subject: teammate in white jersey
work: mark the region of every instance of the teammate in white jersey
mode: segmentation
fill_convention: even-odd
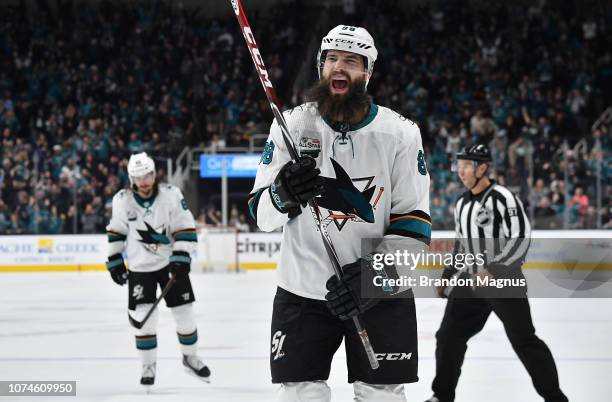
[[[411,121],[389,109],[373,103],[366,90],[377,54],[373,39],[364,28],[340,25],[323,38],[318,57],[319,81],[310,92],[312,101],[283,113],[301,156],[298,161],[292,161],[276,121],[272,125],[249,201],[250,214],[262,230],[269,231],[283,227],[281,254],[278,270],[278,287],[274,302],[271,333],[272,342],[270,359],[273,383],[281,384],[279,401],[329,401],[332,393],[326,384],[333,355],[344,339],[347,352],[348,380],[353,384],[357,401],[405,401],[403,383],[417,382],[417,342],[414,300],[411,289],[403,293],[404,297],[381,301],[361,296],[372,289],[362,289],[361,279],[371,277],[373,270],[370,264],[361,265],[365,253],[361,246],[362,238],[383,238],[378,250],[383,250],[390,241],[399,239],[428,244],[431,234],[429,211],[429,176],[427,171],[419,128]],[[321,209],[323,223],[334,245],[343,268],[343,278],[337,281],[311,211],[305,203],[314,196]],[[372,371],[350,318],[360,313],[380,363],[380,369]]]
[[[157,183],[154,161],[144,153],[131,155],[128,165],[128,172],[131,188],[119,191],[113,198],[111,220],[107,227],[109,246],[109,258],[106,264],[112,278],[119,286],[128,282],[129,293],[128,314],[137,321],[142,321],[155,302],[157,286],[165,287],[172,275],[177,279],[164,298],[174,317],[178,338],[183,356],[183,364],[186,371],[200,379],[208,382],[210,371],[197,355],[198,336],[192,306],[195,299],[189,276],[191,259],[190,255],[197,243],[194,218],[188,208],[180,190],[175,186]],[[156,334],[158,319],[157,308],[143,326],[136,330],[136,345],[143,365],[141,384],[145,386],[153,386],[156,370],[157,344]],[[128,271],[123,258],[123,252],[127,253]]]

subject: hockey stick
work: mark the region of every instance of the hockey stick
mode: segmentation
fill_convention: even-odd
[[[290,134],[288,126],[278,106],[279,103],[275,91],[256,43],[249,23],[245,14],[240,0],[230,0],[233,9],[246,42],[274,116],[281,130],[284,142],[293,160],[297,161],[299,156]],[[335,275],[340,279],[342,271],[340,262],[334,247],[328,234],[322,223],[321,214],[315,199],[311,199],[308,203],[313,213],[327,253],[332,263]],[[379,366],[375,353],[370,342],[368,334],[362,324],[359,316],[354,316],[353,321],[362,343],[372,369],[377,369]]]
[[[133,318],[128,312],[128,316],[130,324],[137,329],[141,329],[145,324],[155,310],[157,306],[160,302],[167,294],[175,283],[176,279],[175,275],[171,275],[170,279],[166,285],[163,289],[160,295],[156,300],[153,305],[147,313],[142,321],[138,321]]]

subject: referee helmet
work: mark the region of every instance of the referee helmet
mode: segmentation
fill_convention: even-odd
[[[477,144],[470,147],[466,147],[459,151],[456,155],[457,160],[470,160],[475,161],[479,163],[490,163],[492,160],[490,152],[487,146],[481,144]]]

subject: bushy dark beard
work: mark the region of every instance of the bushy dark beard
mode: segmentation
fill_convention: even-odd
[[[372,101],[371,97],[365,92],[365,79],[358,79],[353,82],[348,75],[344,75],[348,79],[349,90],[346,94],[340,95],[331,93],[330,84],[330,78],[324,78],[306,91],[306,96],[308,100],[317,103],[319,112],[323,117],[334,122],[356,123],[363,118],[369,107]]]

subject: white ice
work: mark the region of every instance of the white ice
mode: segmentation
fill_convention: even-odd
[[[162,303],[158,339],[158,372],[153,392],[147,396],[139,384],[140,366],[136,353],[132,329],[128,325],[126,309],[127,289],[116,286],[105,272],[0,274],[0,380],[22,381],[27,380],[77,380],[77,397],[24,397],[0,399],[23,402],[47,400],[125,402],[190,401],[274,401],[277,387],[270,383],[268,363],[270,318],[275,284],[274,271],[234,274],[208,274],[192,275],[197,299],[196,307],[199,337],[199,352],[212,370],[212,383],[207,385],[182,372],[180,353],[172,319],[167,308]],[[562,387],[572,402],[606,402],[612,399],[612,299],[531,299],[533,315],[538,334],[550,347],[556,359]],[[528,376],[512,350],[499,320],[492,315],[484,330],[470,342],[458,389],[457,402],[528,402],[541,400],[535,392]],[[420,381],[406,386],[408,401],[421,402],[430,395],[430,384],[434,374],[434,335],[440,322],[445,302],[437,299],[417,299],[417,310],[419,326]],[[346,382],[345,356],[342,346],[335,357],[329,381],[334,401],[350,401],[353,389]]]

